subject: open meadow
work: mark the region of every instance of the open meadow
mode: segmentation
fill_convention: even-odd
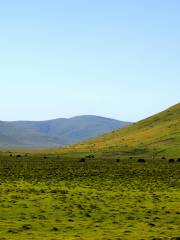
[[[19,156],[6,154],[0,156],[0,240],[28,240],[32,239],[36,240],[45,239],[49,240],[74,239],[115,240],[138,239],[161,240],[169,239],[180,240],[180,162],[176,159],[170,163],[168,159],[159,159],[145,158],[145,162],[138,162],[138,158],[132,157],[92,156],[60,155],[38,156],[26,155]]]
[[[180,0],[63,0],[5,0],[0,2],[0,88],[1,92],[0,101],[0,240],[180,240]]]

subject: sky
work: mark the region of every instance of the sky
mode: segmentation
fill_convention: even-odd
[[[163,110],[170,106],[180,102],[180,0],[174,0],[66,0],[0,0],[0,119],[9,121],[16,120],[41,120],[80,115],[97,115],[127,121],[137,121]]]

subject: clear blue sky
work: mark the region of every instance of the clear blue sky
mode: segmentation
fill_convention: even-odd
[[[135,121],[160,111],[169,106],[180,102],[180,0],[174,0],[51,0],[0,0],[0,120],[17,120],[21,119],[38,120],[87,114],[94,114],[124,120]]]

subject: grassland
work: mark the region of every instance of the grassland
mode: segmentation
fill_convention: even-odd
[[[180,157],[180,102],[174,106],[160,113],[141,121],[113,132],[109,133],[82,143],[71,146],[64,148],[55,149],[49,150],[49,152],[64,153],[80,153],[96,152],[103,155],[108,154],[118,154],[126,156],[128,155],[139,156],[159,156]]]
[[[90,158],[85,158],[85,162],[79,162],[80,156],[68,155],[64,156],[58,155],[48,155],[46,159],[42,156],[29,155],[18,158],[14,154],[11,158],[8,154],[0,155],[0,240],[28,240],[32,239],[37,240],[45,239],[50,240],[72,239],[99,240],[99,239],[106,240],[146,239],[151,240],[180,239],[180,230],[179,226],[180,220],[180,162],[168,163],[168,159],[154,158],[146,158],[146,163],[139,163],[135,157],[130,158],[124,157],[117,160],[115,156],[107,157],[109,156]]]
[[[18,152],[0,152],[0,240],[75,240],[174,240],[180,240],[180,121],[180,103],[163,112],[132,125],[119,130],[79,144],[68,147],[26,153],[20,152],[21,156],[17,157]],[[145,163],[138,162],[138,158],[145,158]],[[173,157],[172,164],[168,161]]]

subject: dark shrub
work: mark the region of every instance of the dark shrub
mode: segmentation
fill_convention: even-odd
[[[145,163],[145,159],[141,159],[143,158],[137,160],[139,161],[137,162],[141,163]]]
[[[171,158],[171,160],[170,158],[168,162],[170,163],[174,163],[175,161],[175,160]]]
[[[166,159],[166,157],[162,157],[161,159]]]
[[[8,231],[8,233],[14,233],[15,234],[19,232],[17,231],[19,230],[15,229],[10,228]]]
[[[32,229],[32,226],[29,224],[24,224],[22,227],[23,230],[28,230]]]
[[[9,156],[12,157],[14,155],[10,154]]]
[[[56,227],[53,227],[52,230],[53,231],[57,231],[60,230]]]
[[[47,159],[47,156],[42,157],[45,159]]]
[[[178,157],[177,162],[180,162],[180,158],[179,159]]]
[[[85,162],[85,158],[82,158],[78,161],[81,162]]]
[[[116,162],[120,162],[120,159],[116,159]]]
[[[85,157],[87,158],[94,158],[94,155],[89,155],[87,156]]]
[[[15,156],[18,158],[20,158],[22,156],[18,154],[18,155]]]
[[[153,223],[149,223],[149,226],[153,227],[157,226]]]

